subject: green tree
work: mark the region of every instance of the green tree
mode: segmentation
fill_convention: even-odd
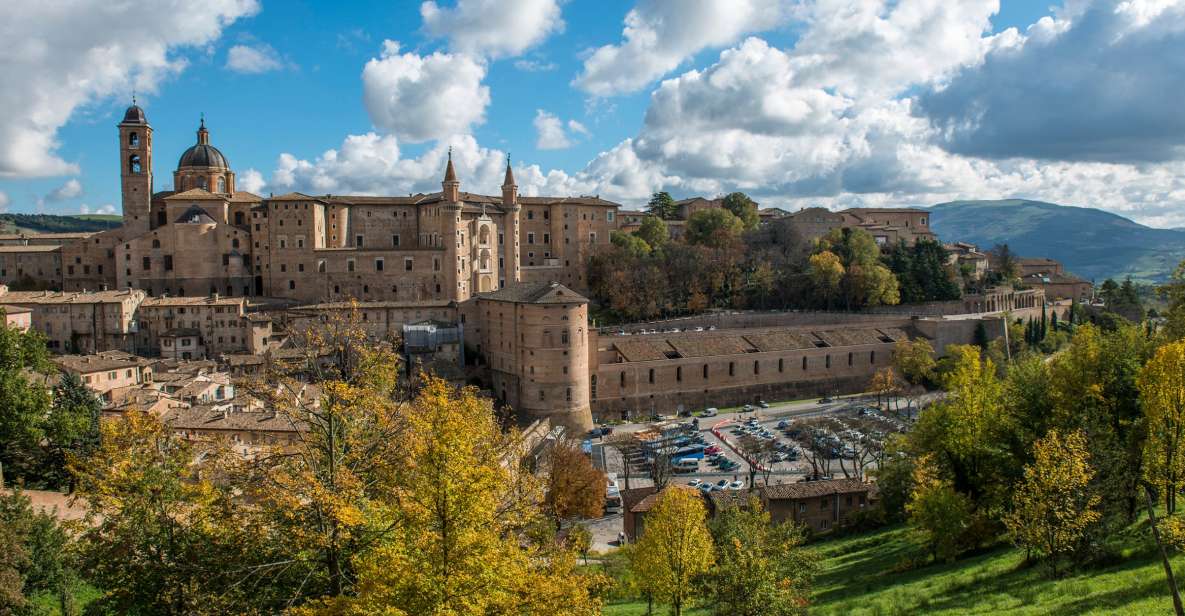
[[[1020,274],[1020,269],[1018,257],[1013,253],[1008,244],[998,244],[989,251],[989,260],[994,275],[1000,282],[1009,283],[1018,278]]]
[[[0,614],[24,614],[25,600],[40,593],[68,594],[68,587],[74,574],[68,563],[69,536],[53,516],[48,513],[34,511],[28,498],[19,488],[7,493],[0,492]]]
[[[1165,321],[1163,331],[1169,339],[1178,339],[1185,338],[1185,259],[1176,266],[1170,277],[1169,281],[1157,288],[1157,293],[1160,298],[1167,303],[1167,307],[1163,314]]]
[[[87,456],[97,448],[100,436],[99,419],[103,403],[83,383],[77,374],[65,372],[53,391],[53,401],[45,421],[44,431],[46,438],[47,463],[44,470],[54,485],[68,485],[73,493],[74,478],[67,468],[69,464],[76,463]]]
[[[788,616],[807,613],[812,581],[817,569],[818,556],[803,546],[805,538],[803,527],[794,523],[772,524],[768,512],[763,511],[759,500],[753,497],[747,505],[723,507],[710,524],[715,550],[715,565],[703,577],[706,599],[716,613],[740,616]]]
[[[644,533],[632,553],[633,557],[632,568],[643,590],[658,599],[670,603],[675,616],[680,616],[685,606],[695,595],[696,589],[692,582],[712,567],[715,559],[712,538],[705,522],[706,513],[702,498],[693,490],[678,485],[664,490],[645,519]]]
[[[672,219],[676,216],[677,210],[674,200],[670,194],[664,191],[660,191],[652,194],[647,206],[647,212],[653,216],[666,220]]]
[[[723,209],[702,209],[692,214],[687,223],[686,234],[686,241],[691,244],[700,245],[716,248],[722,247],[738,240],[744,228],[743,222],[730,212]]]
[[[880,248],[868,232],[862,229],[838,228],[831,231],[817,242],[814,253],[830,252],[838,256],[845,272],[840,285],[841,296],[845,307],[850,310],[871,306],[897,304],[900,299],[898,281],[889,269],[880,262]]]
[[[758,205],[743,192],[733,192],[724,197],[722,201],[722,207],[730,212],[743,222],[745,230],[751,230],[757,228],[759,221]]]
[[[50,405],[50,398],[44,386],[29,381],[28,370],[48,374],[52,370],[44,337],[34,331],[22,332],[15,328],[0,327],[0,469],[6,482],[18,478],[35,481],[41,478],[44,470],[41,466],[43,461],[42,446],[45,436],[45,421]]]
[[[646,216],[642,221],[636,235],[642,239],[652,250],[658,250],[665,246],[669,240],[669,230],[663,219],[656,216]]]
[[[615,230],[610,233],[611,244],[628,254],[634,257],[644,257],[650,254],[651,250],[651,246],[642,238],[636,235]]]
[[[939,470],[935,467],[930,456],[925,456],[919,460],[914,472],[914,487],[906,507],[910,524],[916,531],[935,560],[953,561],[963,548],[962,537],[970,523],[972,504],[969,499],[954,488],[950,481],[941,478]]]

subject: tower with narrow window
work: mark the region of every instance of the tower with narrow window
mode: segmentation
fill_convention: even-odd
[[[134,104],[126,110],[124,118],[119,125],[123,227],[132,236],[147,233],[150,227],[150,211],[152,196],[152,130],[142,109]]]
[[[519,241],[519,230],[521,207],[518,201],[517,187],[508,155],[506,169],[502,191],[502,205],[505,213],[502,238],[503,242],[502,248],[503,261],[500,273],[502,286],[512,285],[521,280]]]
[[[461,233],[461,214],[463,207],[460,192],[460,183],[457,178],[452,159],[450,149],[445,176],[442,185],[442,201],[439,206],[440,234],[444,244],[444,272],[445,289],[450,291],[445,296],[453,298],[462,302],[470,296],[470,290],[467,285],[469,264],[464,257],[465,252]]]

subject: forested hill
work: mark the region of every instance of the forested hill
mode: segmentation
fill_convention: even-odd
[[[101,231],[121,226],[121,217],[117,215],[90,215],[68,216],[59,215],[6,213],[0,215],[0,233],[60,233]]]
[[[986,251],[996,244],[1006,243],[1021,256],[1045,256],[1062,262],[1068,272],[1099,282],[1109,277],[1117,279],[1129,276],[1138,281],[1160,281],[1165,279],[1185,256],[1185,231],[1147,227],[1120,216],[1100,210],[1024,200],[1001,200],[997,201],[955,201],[932,206],[931,227],[943,242],[962,241],[974,243]]]

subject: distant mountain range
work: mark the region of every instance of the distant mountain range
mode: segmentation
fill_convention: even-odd
[[[995,245],[1007,243],[1014,252],[1027,257],[1048,257],[1062,262],[1066,271],[1099,283],[1109,277],[1119,280],[1130,275],[1135,281],[1156,282],[1165,280],[1185,255],[1185,230],[1151,228],[1102,210],[1018,199],[990,201],[955,201],[931,206],[931,227],[943,242],[962,241],[976,244],[985,252]]]

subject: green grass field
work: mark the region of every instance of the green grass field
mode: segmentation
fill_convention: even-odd
[[[1085,614],[1172,614],[1172,605],[1159,557],[1145,521],[1112,538],[1120,553],[1113,562],[1078,571],[1058,579],[1047,579],[1041,566],[1024,566],[1024,552],[1005,545],[949,563],[922,564],[912,569],[901,565],[919,557],[919,550],[910,540],[910,530],[900,527],[815,543],[823,559],[811,609],[811,614],[865,616],[931,614],[938,615],[1003,614],[1067,616]],[[635,616],[647,613],[643,602],[608,604],[603,613],[609,616]],[[1176,575],[1185,578],[1185,554],[1171,557]],[[655,614],[668,614],[667,606],[657,605]],[[705,609],[684,612],[696,616],[710,613]]]
[[[909,531],[901,527],[816,544],[824,557],[823,570],[817,582],[812,614],[859,615],[922,614],[1003,614],[1048,615],[1109,614],[1159,614],[1172,612],[1172,605],[1159,556],[1145,523],[1140,523],[1113,538],[1121,554],[1114,562],[1079,571],[1058,579],[1048,579],[1040,566],[1024,566],[1024,553],[1006,545],[950,563],[922,565],[915,569],[894,572],[898,565],[919,554],[909,539]],[[1185,556],[1173,556],[1174,571],[1185,575]]]

